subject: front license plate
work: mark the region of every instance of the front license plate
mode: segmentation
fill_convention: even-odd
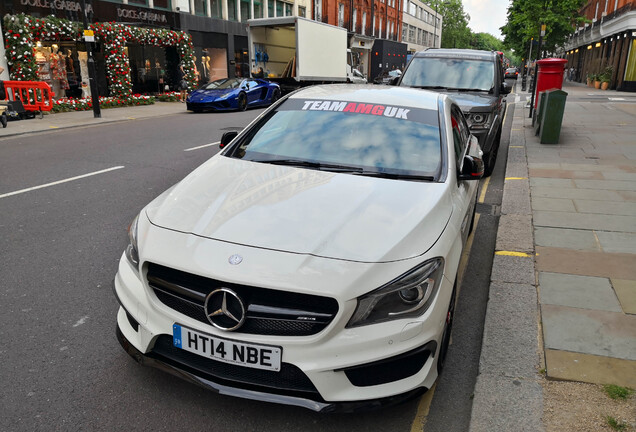
[[[282,348],[273,346],[245,343],[222,338],[199,332],[177,324],[173,324],[173,346],[199,355],[208,358],[231,364],[235,364],[247,367],[274,371],[279,372],[281,366]]]

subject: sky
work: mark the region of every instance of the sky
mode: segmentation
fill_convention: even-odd
[[[507,10],[511,0],[462,0],[464,11],[470,15],[469,27],[473,32],[478,33],[482,32],[489,33],[502,40],[503,38],[500,29],[507,21]]]

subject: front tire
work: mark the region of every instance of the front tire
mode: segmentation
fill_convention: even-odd
[[[245,111],[247,108],[247,97],[245,93],[240,93],[237,99],[238,106],[238,110],[241,111]]]
[[[275,89],[272,94],[271,100],[271,104],[275,103],[280,97],[280,91],[279,89]]]

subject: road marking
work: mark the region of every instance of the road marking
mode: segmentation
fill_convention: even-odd
[[[413,432],[419,432],[423,431],[424,426],[426,422],[427,417],[429,413],[432,400],[436,386],[435,383],[422,397],[418,405],[415,418],[412,424],[410,431]]]
[[[529,178],[523,177],[506,177],[505,180],[526,180]]]
[[[509,146],[509,148],[524,148],[524,146]]]
[[[49,126],[49,128],[53,129],[57,129],[60,127],[54,126]]]
[[[611,101],[623,101],[627,100],[625,98],[615,97],[614,98],[612,97],[607,98]]]
[[[508,110],[510,107],[510,105],[508,104],[506,104],[506,110],[505,108],[504,116],[502,120],[502,124],[501,127],[503,128],[504,124],[505,126],[505,121],[507,116]]]
[[[506,256],[525,257],[531,257],[534,255],[532,254],[524,253],[524,252],[504,251],[498,251],[494,253],[496,254],[494,255]]]
[[[187,152],[199,149],[216,145],[220,144],[220,140],[219,142],[216,142],[203,145],[195,147],[189,148],[182,151]]]
[[[482,190],[480,194],[480,196],[478,200],[479,203],[483,203],[484,202],[486,193],[489,183],[491,177],[487,177],[482,186]]]
[[[90,173],[49,183],[8,193],[0,195],[0,199],[3,198],[28,192],[35,190],[57,185],[60,184],[73,181],[84,178],[97,175],[116,170],[124,168],[124,166],[118,166]]]

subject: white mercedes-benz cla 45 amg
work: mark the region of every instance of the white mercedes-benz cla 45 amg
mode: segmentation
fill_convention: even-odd
[[[456,278],[461,254],[472,225],[478,182],[483,173],[482,153],[458,106],[447,95],[414,89],[353,85],[309,86],[278,101],[241,132],[226,132],[221,141],[222,150],[143,209],[129,227],[129,244],[122,257],[113,287],[119,303],[117,334],[123,348],[140,363],[159,368],[223,394],[305,407],[317,411],[344,411],[392,404],[414,396],[432,387],[444,363],[454,311]]]

